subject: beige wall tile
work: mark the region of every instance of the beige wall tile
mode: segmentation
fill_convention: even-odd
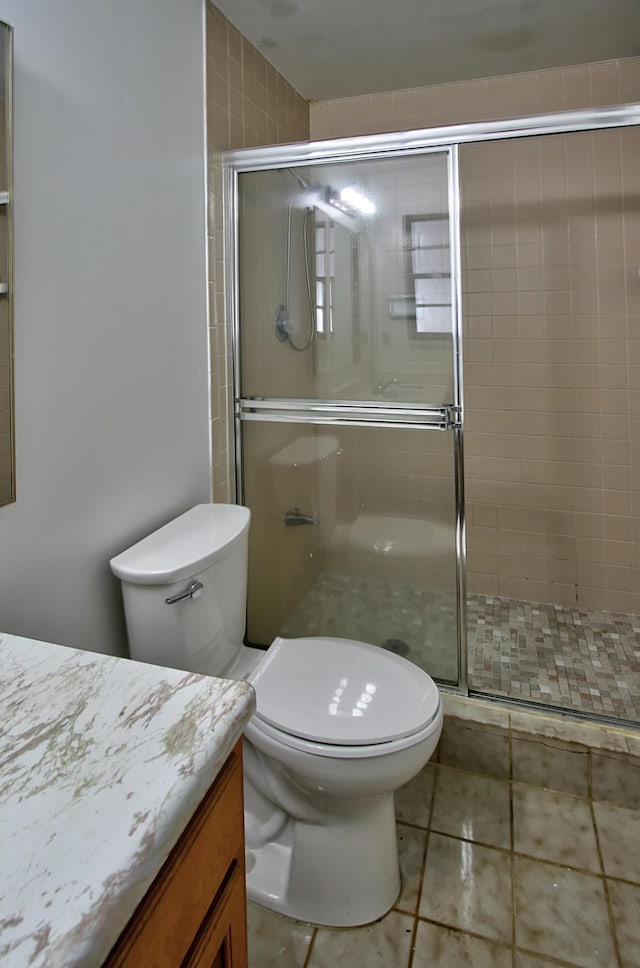
[[[221,165],[219,159],[220,153],[228,149],[309,139],[309,119],[308,104],[218,10],[210,3],[206,4],[207,82],[207,128],[209,172],[210,322],[212,393],[213,490],[216,501],[233,499],[235,487],[232,452],[228,445],[230,366],[230,359],[224,336],[225,312]]]

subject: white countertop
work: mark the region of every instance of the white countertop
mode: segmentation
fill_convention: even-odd
[[[254,709],[254,691],[244,682],[206,677],[12,636],[0,634],[0,965],[24,968],[101,965],[227,757]]]

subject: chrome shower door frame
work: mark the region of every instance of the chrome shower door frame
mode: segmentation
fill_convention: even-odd
[[[437,144],[406,147],[381,144],[379,137],[357,139],[358,145],[351,145],[352,139],[318,143],[322,158],[309,158],[309,144],[291,145],[229,152],[225,157],[225,238],[228,256],[226,266],[227,319],[232,341],[236,501],[243,503],[243,461],[241,427],[244,421],[278,421],[313,424],[389,428],[397,426],[423,431],[442,431],[453,433],[455,525],[457,661],[458,684],[444,683],[445,687],[466,695],[468,691],[467,674],[463,433],[462,337],[460,238],[460,201],[458,149],[456,144]],[[430,154],[447,155],[447,186],[450,239],[452,319],[453,400],[445,406],[430,408],[410,403],[384,405],[375,401],[296,400],[277,398],[242,398],[239,293],[238,176],[242,173],[303,166],[321,160],[323,165],[374,159],[389,159]],[[330,144],[336,145],[334,151],[327,150]]]
[[[243,502],[241,425],[244,420],[291,420],[333,425],[364,421],[360,425],[388,427],[405,421],[418,428],[448,430],[454,434],[454,477],[456,512],[455,542],[456,562],[458,680],[457,693],[468,695],[466,607],[466,549],[464,483],[464,417],[462,359],[462,292],[461,269],[459,146],[477,142],[615,128],[640,125],[640,104],[595,108],[524,117],[460,124],[374,135],[227,151],[224,158],[225,200],[224,210],[226,254],[226,314],[232,345],[235,435],[236,499]],[[451,233],[453,336],[453,406],[435,411],[405,404],[402,408],[390,408],[395,414],[391,422],[383,409],[367,402],[367,415],[362,414],[362,402],[350,402],[320,401],[242,400],[241,392],[239,313],[238,216],[238,175],[246,172],[374,159],[392,159],[432,152],[448,153],[449,211]],[[400,409],[411,412],[401,416]]]

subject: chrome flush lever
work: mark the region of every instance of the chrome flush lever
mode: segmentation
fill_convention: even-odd
[[[197,599],[202,593],[203,589],[203,585],[199,580],[194,580],[189,583],[186,589],[165,599],[166,604],[172,604],[189,599]]]

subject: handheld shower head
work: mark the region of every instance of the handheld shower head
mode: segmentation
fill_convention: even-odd
[[[311,187],[309,183],[297,172],[295,168],[288,167],[287,170],[298,182],[300,186],[303,190],[307,190]]]

